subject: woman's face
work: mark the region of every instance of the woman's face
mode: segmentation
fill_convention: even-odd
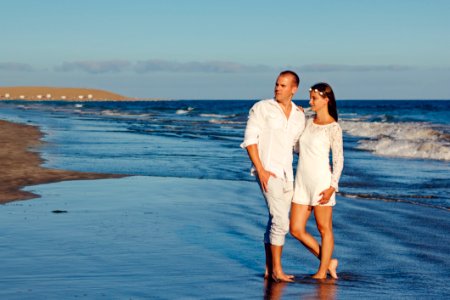
[[[310,91],[310,99],[309,103],[311,107],[311,110],[316,112],[320,110],[328,104],[328,98],[325,96],[320,95],[320,93],[313,90],[314,91]]]

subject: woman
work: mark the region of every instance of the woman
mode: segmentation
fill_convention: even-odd
[[[310,88],[310,102],[311,110],[315,112],[315,116],[307,121],[306,127],[299,141],[299,147],[300,151],[290,218],[290,232],[296,238],[321,261],[318,271],[312,277],[320,280],[326,278],[328,271],[333,278],[337,279],[336,271],[339,260],[331,258],[334,246],[334,240],[332,226],[332,209],[335,204],[335,194],[338,190],[338,183],[343,167],[343,153],[342,130],[338,123],[338,119],[335,96],[331,87],[325,83],[317,83]],[[321,236],[322,246],[306,230],[307,220],[313,210],[316,223]],[[330,166],[330,148],[332,152],[332,170]]]

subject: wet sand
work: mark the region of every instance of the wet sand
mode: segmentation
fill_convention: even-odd
[[[450,224],[447,211],[408,204],[343,198],[338,196],[334,213],[335,255],[340,261],[339,280],[316,281],[310,278],[320,262],[289,235],[283,251],[283,261],[286,272],[296,275],[295,283],[279,284],[263,281],[264,257],[262,239],[266,218],[266,207],[255,182],[138,176],[117,179],[70,181],[27,187],[26,190],[42,194],[40,201],[13,202],[1,206],[0,256],[5,258],[2,262],[0,289],[0,299],[63,299],[80,297],[87,299],[345,299],[448,299],[450,292],[448,284],[450,245],[447,240]],[[307,226],[313,234],[318,235],[314,223],[311,219]]]
[[[36,194],[21,190],[24,186],[70,180],[110,178],[118,178],[122,176],[111,174],[106,174],[90,173],[71,171],[43,168],[41,165],[43,161],[39,154],[32,150],[38,148],[42,143],[41,139],[43,135],[37,127],[33,126],[14,123],[0,120],[0,203],[5,203],[10,201],[32,199],[40,196]]]

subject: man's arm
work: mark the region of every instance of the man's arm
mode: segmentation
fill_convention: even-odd
[[[262,188],[266,193],[267,191],[268,183],[270,176],[277,177],[272,172],[265,170],[260,159],[257,144],[253,144],[246,147],[247,153],[255,168]]]

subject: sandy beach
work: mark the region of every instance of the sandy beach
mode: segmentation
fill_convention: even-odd
[[[39,154],[31,150],[37,148],[41,143],[42,134],[37,127],[28,125],[14,123],[0,120],[0,168],[2,171],[0,174],[0,203],[3,203],[16,200],[24,200],[38,197],[38,195],[33,193],[21,190],[24,186],[61,181],[72,180],[110,178],[116,178],[122,176],[110,174],[102,174],[51,169],[40,167],[43,161]]]

